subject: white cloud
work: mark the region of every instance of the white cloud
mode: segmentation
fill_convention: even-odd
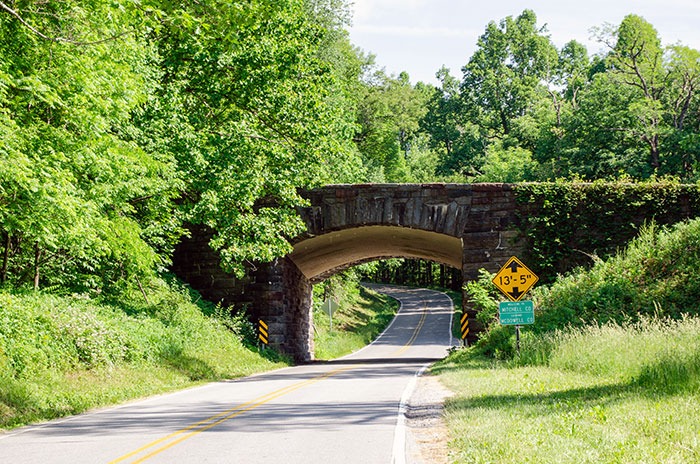
[[[357,21],[363,21],[369,19],[375,20],[379,18],[390,17],[395,11],[415,11],[430,5],[430,0],[354,0],[353,4],[354,10],[354,16]]]

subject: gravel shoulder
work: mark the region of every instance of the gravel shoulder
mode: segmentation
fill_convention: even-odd
[[[449,438],[448,431],[444,418],[444,400],[451,396],[452,392],[442,385],[436,376],[426,374],[418,377],[416,387],[408,402],[406,414],[406,461],[415,464],[447,464],[449,460],[448,445]]]

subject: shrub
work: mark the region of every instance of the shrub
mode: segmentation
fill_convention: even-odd
[[[0,292],[0,428],[79,412],[88,408],[184,386],[193,381],[231,378],[270,368],[273,364],[240,343],[248,326],[238,316],[227,316],[209,307],[203,308],[194,304],[191,293],[179,285],[154,280],[147,285],[148,299],[139,291],[133,294],[125,292],[120,301],[82,295],[56,296],[42,292],[20,293]],[[268,357],[276,361],[287,361],[267,350]]]
[[[549,287],[539,287],[533,295],[539,309],[534,330],[542,332],[573,325],[602,324],[612,321],[619,323],[638,320],[642,315],[679,318],[684,314],[699,314],[696,303],[700,297],[700,281],[695,278],[696,270],[700,264],[700,219],[680,223],[670,228],[662,229],[653,224],[645,226],[638,237],[629,244],[627,248],[608,260],[598,262],[589,270],[580,270],[558,280]]]

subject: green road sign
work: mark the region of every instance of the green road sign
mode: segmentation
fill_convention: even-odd
[[[519,325],[534,324],[534,307],[533,302],[529,300],[524,301],[510,302],[499,302],[499,320],[502,325]]]

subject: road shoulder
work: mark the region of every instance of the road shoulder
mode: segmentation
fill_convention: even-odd
[[[451,396],[452,392],[442,385],[436,376],[427,374],[418,377],[416,388],[410,398],[405,415],[406,419],[406,453],[407,461],[416,464],[448,464],[448,430],[444,418],[444,400]]]

